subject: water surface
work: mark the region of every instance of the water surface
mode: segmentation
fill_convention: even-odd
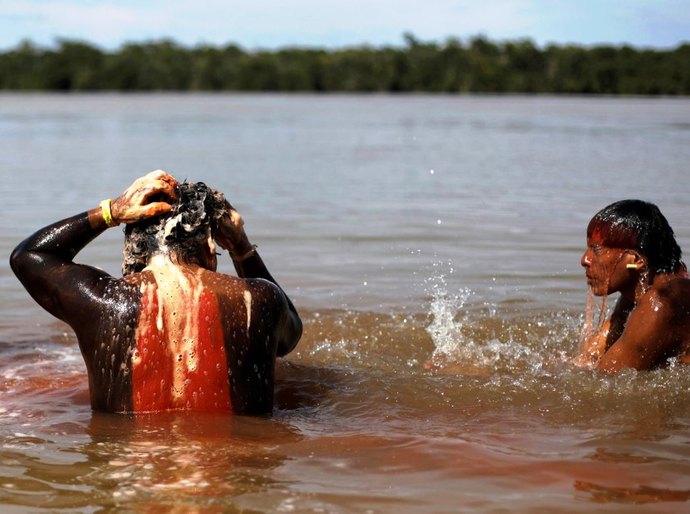
[[[680,512],[690,507],[690,374],[682,365],[648,373],[628,372],[611,377],[572,367],[587,293],[579,262],[587,222],[595,211],[615,200],[634,197],[657,202],[672,224],[682,247],[689,248],[687,164],[690,160],[690,99],[479,96],[81,95],[0,95],[1,247],[4,256],[27,234],[55,220],[94,207],[103,198],[116,196],[140,175],[157,168],[220,188],[244,215],[247,231],[274,275],[295,302],[305,321],[305,335],[295,351],[278,364],[275,413],[270,419],[176,414],[132,418],[90,412],[84,367],[71,329],[38,309],[2,260],[0,267],[0,503],[7,511],[38,511],[47,507],[71,511],[197,509],[204,512]],[[113,228],[84,251],[78,259],[118,274],[123,233]],[[233,270],[226,256],[221,271]]]

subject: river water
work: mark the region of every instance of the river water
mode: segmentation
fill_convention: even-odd
[[[587,220],[601,207],[625,197],[657,202],[675,229],[681,247],[689,248],[690,99],[487,96],[84,95],[5,95],[0,95],[0,254],[0,464],[0,511],[41,512],[48,508],[66,512],[467,512],[471,513],[690,512],[690,371],[679,364],[658,371],[608,376],[572,367],[588,293],[579,263]],[[305,335],[294,352],[277,364],[276,409],[269,418],[174,413],[133,417],[90,412],[84,366],[72,331],[36,306],[9,270],[7,256],[20,239],[52,221],[95,207],[101,199],[118,195],[137,177],[156,168],[221,189],[245,217],[247,231],[275,277],[293,299],[305,322]],[[77,259],[118,274],[123,233],[113,228],[89,246]],[[232,272],[226,255],[219,270]]]

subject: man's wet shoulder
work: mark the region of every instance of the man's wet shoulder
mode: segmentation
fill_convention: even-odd
[[[684,275],[676,275],[669,277],[651,290],[661,299],[665,300],[690,304],[690,278]]]
[[[263,278],[254,278],[246,280],[248,288],[255,292],[260,296],[269,301],[283,301],[284,295],[283,291],[275,284]]]
[[[260,300],[269,302],[276,301],[282,301],[283,297],[283,293],[278,286],[267,280],[260,278],[239,278],[235,276],[216,272],[205,272],[203,280],[205,285],[214,291],[218,295],[232,298],[235,297],[245,297],[248,293],[256,300]]]
[[[690,324],[690,279],[682,276],[673,276],[668,278],[650,289],[645,295],[645,299],[649,306],[655,312],[670,317],[669,321],[673,320],[674,323],[682,322],[684,324]]]

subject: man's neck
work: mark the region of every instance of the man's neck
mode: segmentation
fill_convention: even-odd
[[[650,288],[654,287],[655,282],[662,277],[662,273],[658,275],[650,270],[645,272],[641,272],[633,290],[630,296],[636,305],[645,293],[646,294]]]
[[[154,254],[148,261],[147,266],[155,265],[156,261],[166,260],[176,266],[184,268],[193,267],[203,267],[198,258],[186,256],[179,252],[173,251],[167,251]]]

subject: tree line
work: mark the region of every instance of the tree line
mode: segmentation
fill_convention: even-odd
[[[246,50],[236,45],[184,47],[171,40],[126,44],[114,51],[105,51],[84,41],[62,39],[52,48],[40,47],[27,40],[0,54],[0,90],[29,91],[246,91],[277,92],[385,92],[474,93],[556,93],[583,94],[690,95],[690,42],[668,50],[603,45],[588,47],[573,45],[549,45],[541,49],[528,39],[495,42],[479,35],[465,42],[452,38],[442,43],[422,42],[410,34],[404,34],[404,45],[380,47],[362,46],[330,50],[293,47],[274,50]]]

